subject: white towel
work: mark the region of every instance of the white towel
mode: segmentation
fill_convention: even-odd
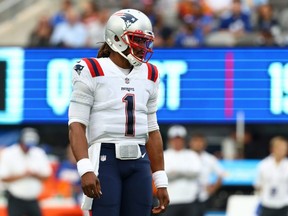
[[[101,147],[101,143],[91,143],[93,144],[89,147],[88,152],[89,158],[94,168],[95,175],[98,176],[99,166],[99,159]],[[93,201],[93,197],[92,199],[84,194],[83,195],[81,206],[81,209],[84,210],[91,210]]]

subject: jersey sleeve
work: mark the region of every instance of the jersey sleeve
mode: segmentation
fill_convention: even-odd
[[[69,117],[69,124],[75,122],[79,122],[87,126],[88,125],[91,107],[93,106],[94,100],[94,92],[93,73],[88,66],[84,59],[78,62],[73,66],[72,77],[72,92],[70,102],[68,115]]]
[[[151,114],[156,113],[157,109],[158,99],[159,81],[160,82],[159,78],[159,74],[158,70],[156,66],[151,64],[148,64],[148,79],[152,81],[153,83],[153,90],[149,98],[147,105],[148,110],[148,114]]]
[[[156,111],[157,111],[158,99],[159,80],[159,75],[157,67],[153,65],[148,63],[148,79],[153,82],[153,89],[152,93],[149,98],[147,105],[148,113],[148,130],[149,132],[157,130],[159,130],[159,124],[158,126]]]
[[[72,88],[78,82],[85,84],[90,91],[93,92],[94,88],[93,83],[93,71],[90,71],[90,69],[85,61],[85,59],[81,59],[74,64],[72,72]]]

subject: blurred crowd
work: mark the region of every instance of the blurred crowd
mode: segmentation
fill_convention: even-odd
[[[140,3],[132,0],[113,1],[109,0],[107,5],[98,3],[102,1],[90,0],[76,2],[72,0],[62,0],[60,10],[51,15],[44,15],[40,18],[27,43],[27,47],[66,47],[70,48],[85,47],[100,47],[104,39],[104,25],[111,13],[121,8],[134,8],[143,11],[151,20],[156,38],[153,46],[162,48],[173,47],[184,48],[204,46],[288,46],[288,27],[287,23],[288,15],[288,8],[284,0],[219,0],[215,1],[211,0],[141,0]]]
[[[24,215],[31,216],[54,215],[64,215],[60,213],[65,210],[65,206],[71,207],[71,212],[67,212],[66,215],[75,215],[80,216],[84,215],[79,207],[82,196],[82,192],[80,182],[80,177],[77,170],[76,161],[72,153],[70,146],[62,147],[63,154],[61,158],[56,157],[42,142],[42,138],[37,128],[25,127],[18,133],[18,136],[12,135],[15,140],[12,144],[1,145],[0,152],[0,209],[7,208],[5,215],[9,216]],[[55,202],[61,203],[63,210],[56,211],[52,214],[47,211],[44,214],[43,206],[55,205]],[[0,210],[0,216],[4,213]],[[73,208],[75,205],[76,209]]]
[[[231,192],[227,192],[222,187],[222,181],[227,174],[220,162],[222,159],[228,161],[247,159],[270,160],[272,156],[284,161],[284,166],[287,162],[287,140],[283,137],[273,134],[260,139],[252,129],[248,127],[240,134],[234,129],[217,139],[213,136],[218,133],[216,128],[211,128],[198,126],[194,128],[187,125],[169,125],[160,127],[164,140],[164,161],[169,183],[170,205],[164,216],[187,215],[202,216],[210,209],[224,209]],[[82,195],[80,184],[80,178],[77,171],[76,162],[71,150],[69,143],[60,146],[47,142],[47,136],[55,135],[55,129],[51,129],[45,134],[42,127],[42,133],[37,128],[22,128],[21,133],[6,135],[13,137],[13,144],[5,143],[1,136],[0,161],[0,199],[5,195],[10,210],[29,211],[30,207],[37,206],[39,199],[43,203],[63,202],[63,205],[79,207]],[[33,200],[23,208],[14,208],[13,206],[26,203],[28,198]],[[256,187],[267,187],[260,179]],[[77,208],[76,213],[81,216],[82,212]],[[276,175],[275,181],[283,177]],[[274,142],[278,141],[274,150]],[[285,177],[288,171],[285,167]],[[216,178],[211,182],[211,176]],[[47,166],[49,160],[51,168]],[[251,186],[249,194],[253,192]],[[32,185],[26,188],[27,183]],[[243,193],[238,188],[238,193]],[[64,139],[59,137],[62,143]],[[282,134],[278,130],[277,134]]]

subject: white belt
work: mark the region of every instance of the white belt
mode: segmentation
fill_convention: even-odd
[[[139,159],[141,156],[141,152],[139,144],[136,142],[124,142],[126,141],[122,142],[115,143],[115,150],[116,158],[122,160],[132,160]]]

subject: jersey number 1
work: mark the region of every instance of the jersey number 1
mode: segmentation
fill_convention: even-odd
[[[122,102],[126,103],[125,104],[125,113],[126,117],[125,132],[125,136],[135,136],[135,95],[133,94],[127,94],[122,98]]]

